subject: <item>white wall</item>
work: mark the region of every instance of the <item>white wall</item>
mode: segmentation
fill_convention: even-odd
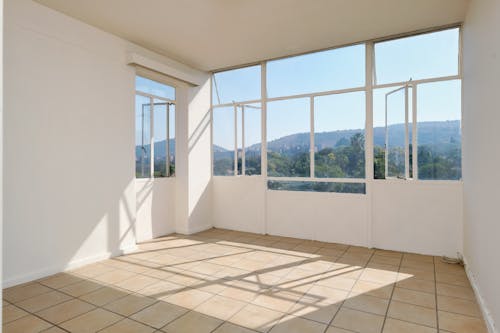
[[[500,86],[499,82],[500,72],[500,3],[496,0],[473,0],[470,4],[464,27],[463,44],[464,81],[463,86],[464,124],[463,128],[464,148],[464,213],[465,219],[464,236],[464,252],[468,268],[475,283],[486,308],[490,313],[487,317],[491,327],[493,322],[500,326],[500,260],[498,256],[500,252],[500,236],[499,197],[500,180],[498,173],[500,162],[500,150],[498,146],[500,135],[498,128],[500,121],[499,97]]]
[[[462,253],[463,226],[462,201],[462,183],[452,181],[448,182],[416,181],[381,181],[373,181],[372,210],[372,232],[373,246],[379,248],[434,255],[444,255],[456,257],[458,252]]]
[[[5,2],[5,103],[4,180],[5,201],[4,222],[4,286],[15,284],[126,251],[135,247],[136,236],[136,191],[134,163],[134,68],[127,65],[127,54],[131,51],[151,57],[151,52],[28,0],[10,0]],[[148,208],[139,206],[140,222],[150,223],[141,217],[171,216],[176,212],[168,211],[169,190],[153,183],[152,205]],[[169,222],[165,225],[152,224],[149,231],[139,226],[140,238],[172,230]],[[140,195],[148,186],[139,186]],[[187,108],[184,102],[185,108],[177,111],[186,113]]]
[[[213,197],[213,222],[215,227],[262,234],[266,233],[265,219],[266,183],[263,177],[253,176],[251,177],[214,177],[212,189]]]
[[[267,191],[265,180],[261,177],[213,177],[213,220],[216,227],[252,232],[350,244],[426,254],[456,256],[457,252],[462,252],[462,182],[388,181],[373,181],[372,191],[365,195],[354,194],[277,191]]]
[[[135,229],[137,242],[145,241],[171,233],[175,232],[175,208],[176,190],[175,177],[170,178],[136,179],[135,183],[136,197],[136,220]]]

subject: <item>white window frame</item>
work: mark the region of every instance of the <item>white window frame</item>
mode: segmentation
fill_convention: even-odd
[[[155,177],[158,178],[165,178],[174,177],[170,173],[170,105],[176,105],[176,101],[174,100],[141,91],[135,89],[135,94],[144,97],[149,98],[150,112],[150,143],[150,168],[149,177],[135,179],[147,179],[149,178],[154,179],[154,145],[155,141],[154,136],[154,113],[155,105],[154,101],[158,100],[166,104],[166,177]],[[142,75],[136,75],[143,77],[150,79]],[[172,87],[177,90],[177,87]]]
[[[214,80],[214,73],[252,66],[260,64],[261,68],[261,99],[238,101],[231,103],[214,104],[212,99],[211,113],[216,108],[229,107],[239,105],[261,103],[261,130],[262,134],[261,147],[261,176],[270,181],[300,181],[323,182],[356,183],[366,183],[374,180],[373,131],[373,93],[376,89],[387,88],[407,87],[406,92],[411,85],[412,91],[412,103],[411,107],[412,113],[411,117],[412,121],[412,170],[413,178],[409,178],[409,165],[405,167],[407,177],[403,179],[390,178],[382,179],[375,181],[401,181],[410,180],[419,181],[418,174],[417,92],[419,84],[458,80],[462,81],[462,27],[459,23],[451,25],[388,37],[382,38],[325,49],[328,50],[363,44],[365,45],[365,85],[358,87],[268,98],[267,93],[267,62],[279,59],[297,56],[294,55],[231,68],[212,71],[212,84]],[[314,176],[315,167],[314,162],[314,97],[357,92],[365,91],[366,102],[365,125],[365,178],[319,178]],[[416,80],[378,84],[376,79],[375,56],[374,47],[376,43],[446,30],[459,28],[459,42],[458,67],[456,75],[437,77]],[[310,177],[267,177],[267,102],[287,100],[299,98],[310,98]],[[237,175],[237,147],[236,112],[235,115],[235,165],[234,176],[246,176],[243,171],[241,175]],[[213,135],[212,136],[211,154],[212,158],[211,168],[213,177],[228,177],[213,175]],[[425,182],[460,182],[461,180],[425,180]],[[408,130],[409,115],[406,111],[406,137],[410,142]],[[408,142],[405,154],[405,164],[409,162]],[[213,120],[211,124],[213,133]],[[409,110],[409,104],[405,108]],[[303,54],[318,52],[314,51]],[[461,115],[463,106],[461,104]]]

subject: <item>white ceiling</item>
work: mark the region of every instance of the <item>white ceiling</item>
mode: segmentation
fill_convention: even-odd
[[[360,41],[460,22],[464,20],[468,0],[35,0],[43,4],[156,52],[202,70],[210,70],[228,67]]]

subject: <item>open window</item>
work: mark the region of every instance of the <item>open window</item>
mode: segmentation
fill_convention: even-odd
[[[136,178],[150,178],[169,177],[175,175],[175,88],[162,83],[139,76],[136,76],[136,100],[135,104],[136,142],[135,150],[136,160]]]

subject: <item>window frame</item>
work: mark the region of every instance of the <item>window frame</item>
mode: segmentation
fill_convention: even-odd
[[[151,179],[170,178],[175,177],[175,172],[172,176],[170,172],[170,129],[170,106],[173,105],[175,106],[174,112],[177,112],[176,100],[171,99],[159,96],[135,89],[135,96],[141,96],[149,99],[149,105],[151,105],[150,114],[150,143],[149,141],[150,149],[150,168],[149,177],[139,178],[135,177],[136,180],[141,179]],[[155,105],[155,99],[166,103],[166,146],[166,177],[154,177],[154,146],[155,142],[154,133],[155,119],[154,121]],[[175,84],[164,82],[167,80],[160,79],[152,75],[145,73],[145,71],[137,71],[134,80],[138,76],[169,86],[175,89],[175,96],[177,99],[178,88]],[[177,127],[174,122],[175,132],[177,136]],[[174,160],[176,155],[174,150]],[[175,120],[178,117],[174,117]]]
[[[267,62],[279,59],[293,57],[302,54],[297,54],[230,68],[213,71],[212,74],[223,71],[252,66],[260,64],[261,68],[261,98],[256,100],[238,101],[231,103],[215,104],[211,99],[211,115],[214,108],[234,106],[235,105],[261,103],[261,133],[262,137],[261,144],[261,176],[267,181],[297,181],[355,183],[367,183],[375,180],[388,182],[421,181],[428,183],[451,182],[461,182],[463,179],[453,180],[419,180],[418,175],[418,166],[417,97],[418,85],[428,83],[458,80],[462,83],[462,37],[463,29],[461,24],[454,24],[445,26],[428,29],[360,42],[310,52],[302,53],[306,54],[363,44],[365,45],[365,85],[351,88],[283,96],[267,98]],[[355,92],[365,92],[365,178],[321,178],[315,177],[314,112],[314,97]],[[375,65],[375,43],[383,42],[451,29],[458,29],[458,71],[456,75],[429,78],[407,81],[378,84],[376,80]],[[374,179],[374,167],[373,116],[373,91],[382,88],[395,88],[404,86],[411,86],[412,102],[411,108],[412,112],[408,116],[407,122],[411,121],[412,130],[411,139],[407,133],[408,140],[412,145],[412,168],[413,178],[398,179],[394,178]],[[310,177],[268,177],[267,172],[267,102],[293,99],[298,98],[310,98]],[[214,175],[213,162],[213,140],[212,138],[211,151],[212,164],[211,162],[212,176],[217,177],[229,177],[220,175]],[[238,175],[236,166],[234,176],[247,176],[243,173]],[[463,103],[461,103],[461,123],[463,116]],[[212,134],[213,139],[213,114],[211,118]],[[235,128],[235,142],[238,138]],[[235,144],[235,156],[237,148]],[[213,87],[213,76],[211,88]]]

